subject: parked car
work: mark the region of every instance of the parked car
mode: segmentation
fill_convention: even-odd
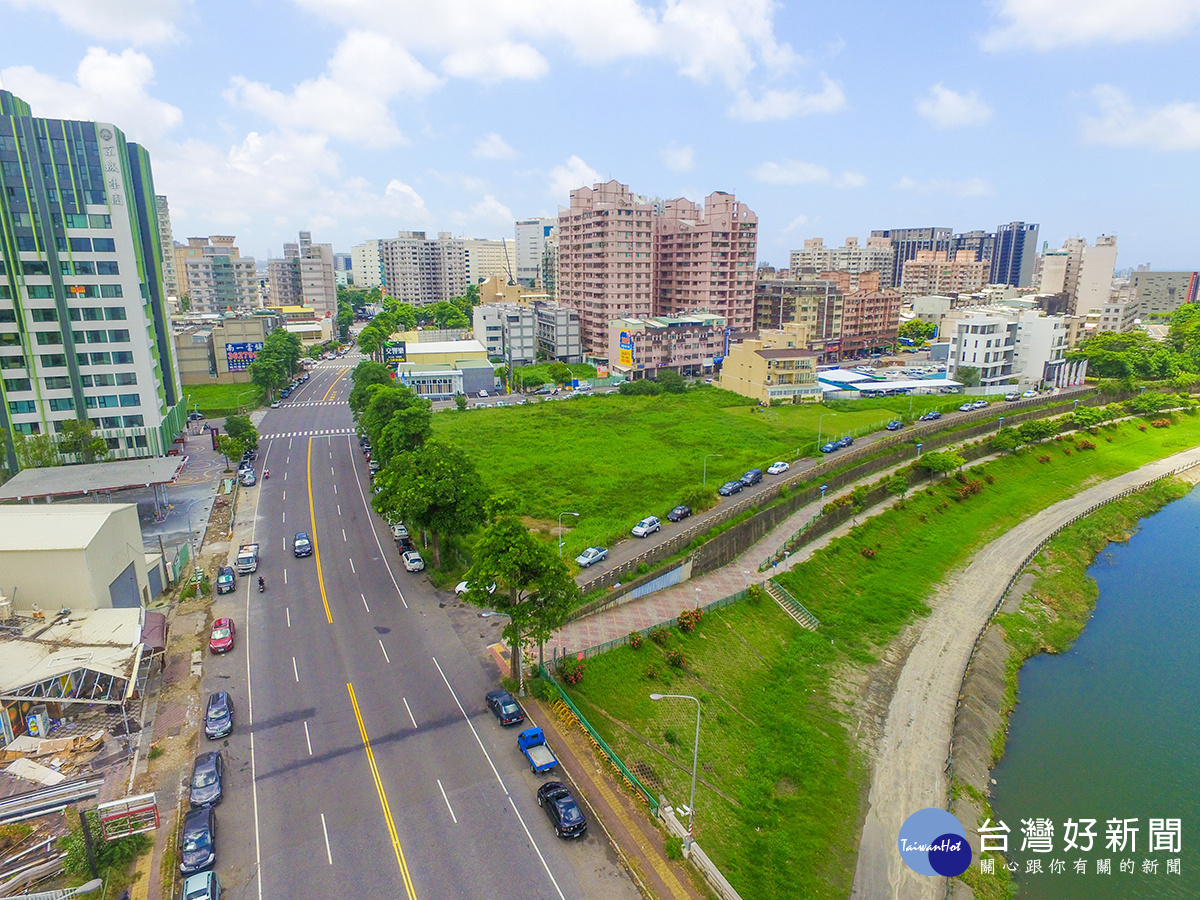
[[[746,472],[740,479],[744,486],[750,486],[761,482],[763,477],[763,473],[761,469],[755,468]]]
[[[179,900],[219,900],[221,888],[217,874],[212,871],[205,871],[188,877],[184,880]]]
[[[455,594],[461,596],[467,593],[470,588],[470,583],[465,580],[458,582],[455,588]],[[494,594],[496,587],[495,582],[492,582],[487,588],[487,592],[489,595]]]
[[[903,428],[903,422],[899,420],[893,420],[886,425],[886,430],[891,431],[897,431]]]
[[[415,543],[409,535],[405,535],[397,540],[401,553],[413,551],[418,551]]]
[[[232,701],[227,691],[219,691],[211,694],[207,702],[204,728],[206,737],[213,740],[228,736],[232,731],[234,720],[234,709]]]
[[[282,404],[280,400],[274,400],[270,405],[271,409],[276,409],[280,408]]]
[[[291,391],[285,387],[280,393],[280,397],[283,399],[287,399],[290,395]]]
[[[1038,396],[1038,392],[1034,389],[1030,389],[1025,391],[1022,395],[1023,398],[1033,398]]]
[[[307,532],[297,532],[294,537],[293,548],[294,556],[298,558],[312,555],[313,551],[312,542]]]
[[[425,566],[423,559],[418,551],[414,549],[406,551],[402,554],[402,561],[407,572],[414,573],[423,570]]]
[[[493,690],[484,695],[487,704],[502,726],[507,726],[525,721],[525,713],[507,690]]]
[[[243,473],[241,480],[241,485],[244,487],[251,487],[256,485],[257,481],[256,475],[252,469],[250,469]]]
[[[667,515],[668,521],[674,522],[678,522],[692,515],[692,510],[689,506],[683,505],[679,505],[672,509]]]
[[[561,838],[572,838],[581,837],[586,834],[587,824],[585,816],[568,788],[561,782],[551,781],[543,784],[537,789],[537,803],[543,808],[554,827],[556,835]]]
[[[190,422],[199,421],[205,419],[205,415],[198,411],[194,411],[188,415],[188,421]]]
[[[832,441],[824,444],[819,448],[822,453],[830,453],[839,449],[837,442]]]
[[[853,445],[853,438],[850,436],[844,436],[837,441],[837,446],[840,448],[845,448]]]
[[[586,568],[607,558],[608,552],[607,548],[593,547],[589,547],[582,552],[575,560],[578,565],[582,568]]]
[[[967,402],[959,406],[959,411],[971,411],[974,407],[973,403]]]
[[[740,492],[745,486],[741,480],[725,482],[718,490],[719,496],[730,496]]]
[[[180,872],[184,875],[190,875],[214,867],[216,858],[215,847],[216,819],[212,807],[202,807],[189,811],[184,820],[180,841]]]
[[[971,405],[971,409],[981,409],[986,408],[990,405],[988,401],[981,399],[974,401]]]
[[[480,390],[477,395],[481,398],[487,398],[489,395],[488,391],[484,390]]]
[[[234,645],[235,627],[232,618],[219,618],[214,621],[210,635],[209,649],[211,653],[223,653],[232,649]]]
[[[777,461],[767,468],[767,474],[776,475],[784,473],[790,470],[790,465],[784,461]]]
[[[1012,402],[1017,401],[1021,399],[1021,393],[1014,391],[1005,394],[1004,399],[1005,401]]]
[[[218,571],[216,586],[217,593],[220,594],[232,593],[235,588],[235,576],[233,567],[229,566],[222,566]]]
[[[406,526],[403,522],[391,523],[391,529],[394,539],[398,540],[404,537],[408,537],[409,533]]]
[[[197,756],[194,761],[190,785],[189,800],[192,807],[213,806],[221,802],[223,795],[223,758],[220,750],[203,753]]]
[[[631,532],[633,536],[642,538],[647,537],[651,534],[659,531],[661,526],[660,521],[656,516],[647,516],[641,520],[633,527]]]
[[[932,421],[942,418],[942,412],[935,410],[931,410],[919,417],[919,421]]]

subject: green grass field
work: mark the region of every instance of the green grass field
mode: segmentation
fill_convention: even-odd
[[[571,558],[588,545],[611,545],[645,515],[665,516],[686,489],[701,486],[706,454],[722,454],[708,459],[707,482],[710,487],[739,477],[751,467],[765,468],[775,461],[817,455],[818,425],[822,440],[876,431],[893,418],[908,416],[910,400],[902,397],[838,402],[835,409],[814,405],[791,405],[762,410],[751,400],[716,388],[702,388],[680,395],[645,397],[602,395],[515,407],[440,413],[433,417],[434,435],[462,446],[473,459],[486,485],[493,491],[514,490],[520,499],[522,514],[556,528],[558,513],[568,510],[580,513],[565,541]],[[915,397],[914,415],[932,408],[954,410],[963,400],[958,396]]]
[[[868,772],[847,731],[846,715],[829,676],[840,667],[863,665],[915,615],[922,615],[931,589],[989,541],[1032,514],[1088,486],[1200,442],[1200,415],[1176,415],[1174,427],[1139,431],[1135,422],[1104,426],[1096,436],[1082,435],[1098,447],[1088,452],[1069,440],[1050,442],[967,470],[967,477],[985,482],[981,492],[960,501],[953,498],[959,483],[952,477],[910,494],[902,506],[869,519],[778,580],[820,618],[823,627],[815,634],[799,628],[771,603],[742,603],[708,614],[692,636],[672,630],[669,646],[683,650],[689,663],[685,672],[667,666],[663,649],[648,641],[639,651],[626,646],[588,660],[585,678],[570,694],[596,728],[630,766],[645,762],[658,781],[649,786],[677,804],[687,802],[694,708],[649,701],[649,692],[694,694],[704,703],[700,755],[703,771],[696,802],[698,839],[743,896],[765,899],[847,897],[854,866],[861,798],[865,796]],[[870,559],[861,554],[863,547],[877,551]]]
[[[183,392],[189,412],[197,408],[207,415],[222,415],[231,413],[244,406],[247,412],[262,405],[264,401],[262,389],[252,384],[216,384],[184,385]]]

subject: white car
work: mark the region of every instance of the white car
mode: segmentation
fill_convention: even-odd
[[[1030,398],[1037,397],[1039,393],[1035,390],[1031,389],[1025,391],[1021,396],[1025,398]]]
[[[488,391],[484,390],[480,390],[477,395],[481,398],[487,398],[489,395]]]
[[[775,475],[781,474],[789,471],[790,465],[786,462],[782,461],[778,461],[769,466],[767,470],[768,474]]]
[[[402,558],[405,569],[411,573],[423,570],[425,566],[423,559],[418,551],[408,551],[402,554]]]
[[[460,596],[466,594],[470,586],[468,581],[464,580],[458,583],[455,588],[455,594]],[[493,582],[488,586],[487,591],[489,595],[494,593],[496,589],[496,584]]]
[[[644,518],[635,525],[632,530],[633,537],[647,537],[651,534],[659,531],[661,526],[660,520],[654,516],[649,516]]]
[[[579,564],[581,568],[586,568],[607,558],[608,552],[607,548],[589,547],[578,556],[575,561]]]
[[[403,522],[398,522],[391,525],[391,529],[394,539],[398,540],[409,536],[408,530]]]

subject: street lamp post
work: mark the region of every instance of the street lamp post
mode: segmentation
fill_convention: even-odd
[[[707,459],[711,457],[718,457],[723,458],[723,454],[715,453],[705,455],[703,462],[703,470],[702,487],[706,487]]]
[[[699,700],[693,696],[687,695],[663,694],[653,693],[649,695],[651,700],[656,701],[667,699],[682,699],[691,700],[697,704],[697,716],[694,747],[694,753],[691,792],[691,798],[689,806],[689,821],[687,835],[684,844],[685,854],[690,851],[693,840],[694,806],[698,756],[698,751],[701,709]]]
[[[828,485],[822,483],[819,487],[821,494],[822,505],[823,504]]]
[[[194,537],[194,533],[191,525],[190,516],[190,510],[195,503],[199,502],[206,498],[197,498],[189,501],[185,508],[185,514],[187,519],[188,535],[188,541],[190,553],[194,574],[198,574],[200,570],[196,556]]]
[[[820,414],[818,422],[818,435],[817,448],[819,449],[822,443],[822,424],[824,416],[836,416],[836,413],[830,412]]]
[[[918,459],[920,457],[921,451],[923,444],[919,442],[916,445],[917,455]]]
[[[244,410],[244,408],[240,402],[243,397],[250,396],[256,393],[258,389],[254,389],[242,392],[236,397],[235,404],[240,410]]]
[[[578,518],[580,514],[576,512],[565,511],[559,513],[558,520],[558,554],[561,559],[564,541],[563,543],[562,532],[562,517],[565,515],[571,515]]]
[[[998,430],[1002,430],[1003,428],[1004,416],[1000,416],[998,420]]]
[[[701,590],[698,586],[695,590],[696,598],[696,603],[695,605],[698,610],[700,606],[700,600]]]

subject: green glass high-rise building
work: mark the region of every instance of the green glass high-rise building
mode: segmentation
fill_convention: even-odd
[[[57,434],[68,419],[90,419],[116,459],[164,454],[184,426],[186,416],[165,299],[155,195],[148,152],[110,123],[34,118],[27,102],[0,89],[0,408],[8,467],[18,464],[12,434]]]

